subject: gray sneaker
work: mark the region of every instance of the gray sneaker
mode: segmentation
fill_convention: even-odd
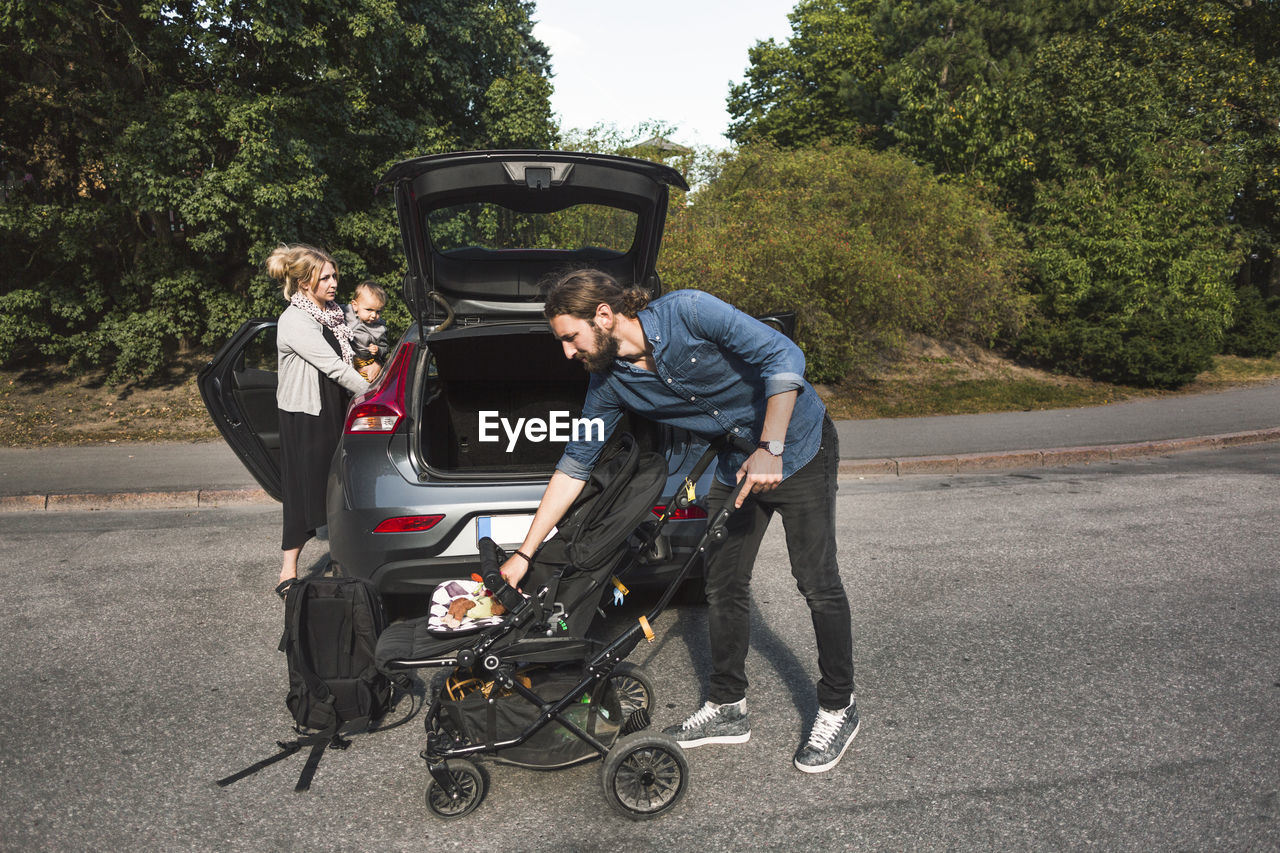
[[[831,769],[839,762],[859,730],[860,723],[855,701],[842,711],[828,711],[820,708],[808,740],[796,753],[794,759],[795,766],[802,772],[817,773]]]
[[[682,748],[690,748],[707,744],[738,744],[747,742],[750,738],[750,728],[745,699],[735,703],[720,705],[708,701],[681,724],[670,726],[663,730],[664,734],[673,736]]]

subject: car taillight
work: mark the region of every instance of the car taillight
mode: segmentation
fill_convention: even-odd
[[[708,517],[707,512],[701,507],[696,505],[692,505],[686,508],[673,510],[668,520],[681,520],[704,519]],[[664,505],[653,506],[651,510],[654,516],[659,517],[666,508]]]
[[[379,404],[363,404],[353,408],[350,413],[346,431],[350,433],[393,433],[403,415],[399,412]]]
[[[397,517],[384,520],[374,529],[374,533],[397,533],[422,532],[431,529],[444,518],[443,514]]]
[[[355,400],[349,411],[344,432],[348,434],[389,434],[395,432],[405,415],[405,397],[408,375],[416,344],[404,341],[396,349],[392,359],[369,390]]]

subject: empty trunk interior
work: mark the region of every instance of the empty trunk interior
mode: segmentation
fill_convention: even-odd
[[[530,440],[522,427],[513,447],[498,418],[504,418],[513,430],[521,419],[537,419],[550,425],[553,412],[567,413],[560,420],[579,418],[589,376],[580,363],[565,358],[561,344],[543,323],[524,323],[451,329],[432,335],[427,341],[435,363],[435,375],[429,378],[424,396],[421,447],[430,467],[437,472],[527,474],[550,473],[562,454],[566,441]],[[487,436],[498,440],[481,441],[481,412],[490,412]]]

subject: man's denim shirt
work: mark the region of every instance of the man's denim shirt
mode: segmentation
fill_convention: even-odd
[[[800,349],[784,335],[709,294],[694,290],[678,290],[659,298],[636,315],[652,348],[656,373],[617,358],[609,372],[592,374],[581,417],[602,419],[606,437],[612,433],[624,410],[631,410],[650,419],[683,429],[708,440],[727,434],[753,448],[759,440],[768,396],[793,390],[799,391],[785,439],[782,475],[786,478],[814,458],[820,445],[825,406],[803,375],[806,362]],[[575,479],[587,479],[603,447],[603,441],[571,440],[556,468]],[[731,486],[748,453],[732,445],[719,454],[716,478]]]

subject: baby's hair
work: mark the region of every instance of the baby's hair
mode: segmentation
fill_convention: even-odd
[[[266,261],[266,271],[269,276],[282,282],[284,297],[289,300],[303,285],[311,287],[316,284],[326,263],[332,263],[336,274],[337,265],[329,254],[321,249],[303,244],[288,245],[283,244],[271,252]]]
[[[385,307],[387,303],[387,294],[383,287],[376,282],[371,280],[366,280],[357,285],[354,298],[357,300],[362,293],[373,299],[377,300],[380,305]]]

